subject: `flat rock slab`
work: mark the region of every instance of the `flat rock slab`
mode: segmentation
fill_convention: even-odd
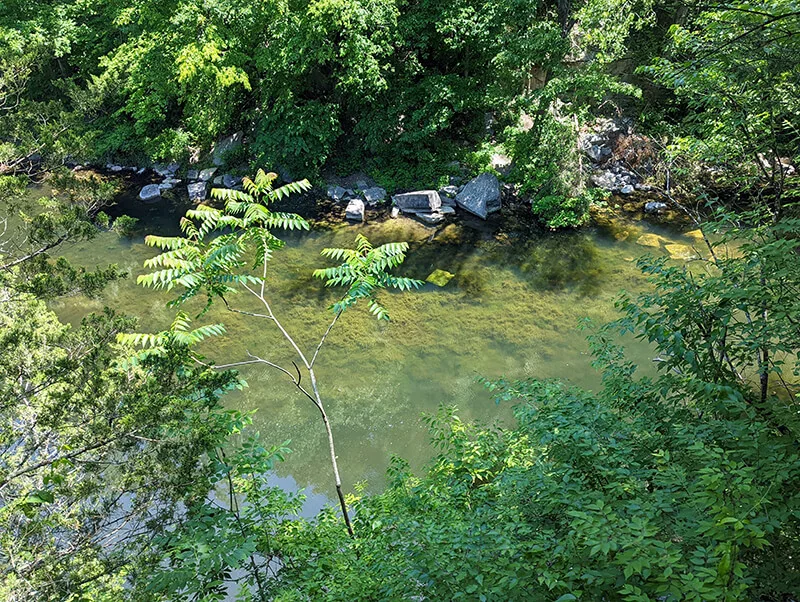
[[[163,164],[155,164],[152,169],[159,175],[163,177],[171,177],[175,175],[180,168],[180,164],[175,162],[174,162],[167,165]]]
[[[431,190],[419,191],[399,194],[392,197],[395,205],[404,213],[430,213],[438,211],[442,205],[441,199],[437,191]]]
[[[666,244],[665,248],[672,259],[688,261],[699,258],[697,252],[690,246],[679,244]]]
[[[456,197],[456,202],[458,206],[471,213],[485,220],[489,214],[500,210],[501,206],[501,194],[499,181],[496,176],[490,173],[483,173],[469,182]]]
[[[440,287],[446,286],[449,282],[455,275],[445,270],[437,269],[429,275],[426,279],[426,281]]]
[[[217,170],[216,166],[211,168],[202,169],[199,173],[199,179],[204,182],[211,180]]]
[[[190,201],[201,201],[206,199],[207,189],[206,182],[200,182],[189,184],[187,188]]]
[[[226,174],[222,176],[222,181],[223,185],[227,188],[233,188],[242,184],[243,178],[230,175],[231,174]]]
[[[705,239],[701,230],[699,229],[698,229],[683,233],[684,236],[693,240],[698,243],[705,243]]]
[[[646,233],[641,236],[636,240],[636,244],[642,246],[656,248],[660,248],[662,244],[666,243],[665,239],[658,235],[650,233]]]
[[[159,184],[150,184],[143,187],[140,192],[139,195],[140,200],[147,202],[149,201],[151,202],[156,200],[160,198],[161,192]]]
[[[338,186],[328,186],[327,191],[327,195],[330,199],[335,201],[339,201],[345,198],[347,191],[344,187],[336,185]]]
[[[442,223],[445,219],[444,214],[440,212],[426,213],[422,213],[418,212],[414,216],[424,223],[428,225],[436,225]]]
[[[367,203],[376,203],[382,201],[386,198],[387,194],[385,189],[378,187],[371,187],[364,190],[363,193],[364,198]]]

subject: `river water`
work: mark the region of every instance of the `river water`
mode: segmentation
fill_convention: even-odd
[[[578,322],[587,317],[599,324],[616,317],[613,303],[623,289],[636,293],[647,285],[635,264],[636,257],[649,250],[633,242],[644,232],[654,232],[676,242],[689,243],[676,234],[639,222],[611,232],[597,228],[575,232],[534,235],[511,231],[496,235],[475,222],[454,223],[435,231],[406,217],[367,225],[341,225],[286,235],[287,247],[276,253],[270,268],[269,289],[276,315],[304,348],[312,351],[333,315],[328,308],[337,296],[310,276],[314,268],[330,265],[319,253],[323,247],[350,246],[359,231],[376,244],[406,240],[412,245],[402,273],[422,279],[438,268],[456,275],[443,289],[430,284],[418,292],[382,296],[392,321],[379,324],[362,306],[345,314],[327,340],[317,364],[319,385],[334,428],[345,491],[364,480],[371,491],[380,487],[390,456],[399,454],[418,469],[434,455],[420,416],[442,404],[457,404],[461,418],[487,423],[510,420],[510,408],[496,405],[477,377],[559,377],[584,388],[597,388],[600,379],[591,367],[584,333],[577,331]],[[318,412],[306,398],[300,396],[285,375],[265,367],[241,369],[249,387],[224,399],[226,406],[254,412],[254,427],[269,445],[289,440],[293,451],[277,469],[272,482],[291,489],[303,489],[316,507],[334,494],[324,434]],[[141,332],[166,328],[176,312],[164,306],[170,296],[136,286],[136,276],[144,272],[142,262],[156,253],[143,244],[143,236],[127,239],[105,231],[93,241],[67,246],[63,254],[76,263],[92,267],[114,263],[131,273],[128,279],[110,285],[100,300],[70,297],[52,305],[62,319],[74,322],[105,304],[139,318]],[[242,361],[248,352],[288,365],[292,352],[271,323],[215,308],[197,323],[224,322],[227,332],[203,347],[203,352],[217,363]],[[136,208],[144,233],[173,234],[185,206],[166,202]],[[652,364],[648,347],[627,340],[632,359],[645,366]],[[243,308],[253,307],[244,293],[231,300]],[[187,308],[196,313],[200,304]]]

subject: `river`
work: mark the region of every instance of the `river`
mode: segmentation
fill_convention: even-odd
[[[444,269],[456,275],[443,289],[430,284],[418,292],[383,295],[392,321],[379,324],[362,306],[346,313],[329,337],[317,364],[319,384],[333,425],[345,490],[350,492],[357,482],[366,482],[368,491],[380,487],[391,454],[400,455],[418,469],[434,455],[420,414],[434,412],[439,404],[455,404],[463,420],[509,423],[510,408],[496,405],[477,377],[561,378],[581,387],[596,388],[600,379],[591,367],[584,335],[576,326],[585,317],[599,324],[615,318],[614,301],[623,289],[636,293],[647,285],[634,260],[648,250],[634,242],[642,233],[651,232],[684,244],[692,242],[676,234],[643,222],[627,226],[627,238],[596,227],[567,233],[526,234],[512,230],[494,234],[474,221],[456,222],[434,231],[406,217],[367,225],[339,225],[286,235],[287,247],[276,253],[270,269],[269,290],[276,314],[301,345],[312,350],[332,317],[328,307],[337,295],[310,276],[314,268],[331,264],[318,254],[323,247],[350,246],[359,231],[375,243],[406,240],[412,245],[402,272],[422,280],[435,269]],[[269,445],[289,440],[292,452],[270,480],[287,488],[304,490],[316,508],[333,494],[324,433],[318,412],[306,398],[300,396],[285,375],[266,367],[242,369],[248,388],[224,398],[226,406],[253,412],[254,427]],[[66,246],[62,253],[73,262],[90,267],[114,263],[130,273],[130,278],[111,284],[99,300],[73,296],[52,304],[61,319],[75,322],[88,312],[100,310],[104,304],[140,318],[140,331],[164,329],[176,313],[164,305],[170,296],[136,286],[136,276],[144,272],[142,262],[156,253],[143,244],[143,235],[129,239],[104,231],[94,241]],[[284,364],[293,358],[287,345],[271,323],[215,308],[197,323],[224,322],[227,332],[203,347],[203,352],[218,364],[243,360],[247,351]],[[144,233],[173,235],[185,206],[165,200],[159,204],[135,206]],[[642,343],[627,340],[632,358],[644,367],[652,364],[649,349]],[[233,301],[247,307],[245,294]]]

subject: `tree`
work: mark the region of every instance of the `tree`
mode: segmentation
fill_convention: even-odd
[[[51,198],[23,223],[22,231],[9,231],[2,247],[0,278],[0,525],[0,597],[10,601],[30,599],[119,599],[133,565],[148,566],[151,537],[174,523],[185,505],[206,497],[209,488],[199,488],[211,468],[203,458],[221,444],[247,418],[223,410],[217,402],[222,392],[241,385],[234,373],[212,371],[196,364],[175,336],[164,342],[164,353],[133,364],[124,361],[134,350],[116,343],[117,334],[133,329],[135,322],[110,310],[85,317],[78,327],[60,323],[44,300],[77,291],[96,293],[106,281],[120,276],[115,268],[86,272],[49,258],[63,243],[92,237],[97,227],[84,202],[97,197],[92,191],[98,183],[90,183],[73,190],[73,199]],[[24,182],[2,178],[4,201],[15,204],[13,196]]]
[[[271,232],[275,228],[308,229],[308,223],[296,214],[275,212],[269,209],[270,204],[291,193],[301,192],[311,187],[307,180],[272,188],[277,175],[259,170],[253,179],[244,178],[244,191],[214,189],[211,196],[225,201],[224,210],[202,205],[187,212],[181,223],[184,237],[147,237],[146,243],[165,251],[147,262],[144,266],[158,270],[138,277],[143,286],[169,290],[178,287],[183,293],[169,304],[178,306],[198,295],[206,295],[207,302],[201,316],[218,298],[229,311],[272,322],[293,351],[298,361],[292,363],[292,368],[282,366],[248,351],[249,359],[215,366],[221,370],[246,365],[264,365],[280,371],[291,380],[299,392],[310,400],[320,413],[327,437],[331,463],[337,494],[348,533],[354,536],[341,483],[332,429],[319,388],[314,367],[326,339],[344,311],[362,300],[369,302],[369,310],[379,319],[388,319],[388,314],[377,298],[378,291],[389,288],[402,291],[420,287],[421,281],[392,275],[388,271],[397,267],[405,260],[406,243],[389,243],[374,248],[364,236],[356,237],[356,249],[324,249],[323,256],[344,262],[338,267],[317,270],[314,276],[326,280],[326,286],[347,286],[344,296],[332,306],[334,317],[312,353],[303,350],[272,311],[267,286],[267,269],[274,252],[285,244]],[[240,309],[231,303],[230,296],[242,288],[263,307],[263,313]],[[123,335],[120,340],[157,348],[168,334],[156,335]],[[310,390],[303,383],[301,367],[308,377]],[[252,267],[248,267],[248,260],[252,257]]]
[[[755,7],[746,3],[726,2],[713,5],[689,3],[686,21],[672,26],[669,33],[671,44],[666,55],[644,69],[659,83],[674,91],[683,108],[684,119],[671,145],[672,155],[688,158],[693,165],[701,162],[717,170],[710,183],[764,205],[777,220],[796,194],[796,186],[789,177],[795,169],[789,165],[797,155],[798,73],[800,13],[793,1],[773,0]]]
[[[412,598],[559,601],[580,600],[782,600],[800,588],[800,567],[794,554],[800,535],[797,510],[800,506],[800,433],[793,379],[782,380],[783,369],[791,367],[797,377],[796,279],[799,272],[792,259],[799,223],[785,219],[778,225],[734,235],[738,252],[707,266],[708,274],[646,258],[640,264],[653,280],[654,291],[620,301],[624,316],[588,337],[604,386],[595,394],[552,381],[487,381],[498,403],[515,403],[516,426],[466,425],[450,407],[427,419],[439,454],[423,476],[416,477],[400,459],[392,462],[386,491],[356,501],[354,516],[360,539],[349,543],[326,515],[314,523],[293,523],[271,538],[284,554],[285,567],[270,584],[274,600],[408,599]],[[613,338],[621,329],[653,343],[660,368],[655,376],[640,376]],[[780,384],[763,399],[764,368]],[[721,255],[722,242],[712,248]]]

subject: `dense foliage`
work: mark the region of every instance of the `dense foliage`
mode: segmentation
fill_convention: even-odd
[[[447,406],[428,419],[434,445],[441,451],[425,475],[417,478],[399,458],[389,468],[389,485],[382,494],[360,497],[353,506],[355,541],[342,532],[341,518],[326,510],[313,522],[289,516],[298,512],[298,500],[239,484],[239,506],[247,519],[226,536],[227,515],[219,529],[206,529],[201,536],[203,549],[249,545],[263,561],[262,567],[235,563],[228,552],[211,554],[228,575],[245,570],[242,586],[260,600],[387,600],[391,599],[572,600],[785,600],[800,589],[800,567],[795,552],[800,534],[800,455],[795,384],[799,365],[794,292],[798,283],[797,241],[786,232],[798,232],[796,222],[776,227],[745,228],[711,246],[716,256],[704,270],[691,272],[648,257],[640,265],[652,277],[654,292],[619,301],[624,316],[588,337],[604,386],[596,395],[552,381],[486,382],[499,403],[515,403],[516,428],[479,427],[461,422],[455,409]],[[612,336],[628,330],[653,343],[660,359],[656,376],[640,376]],[[166,547],[170,570],[157,573],[155,585],[208,593],[175,552],[187,543],[184,535]],[[250,460],[234,460],[234,474],[253,468]],[[209,520],[204,508],[188,521]],[[750,269],[764,275],[762,279],[749,277]],[[256,495],[252,510],[244,502]],[[261,450],[270,462],[276,454]]]
[[[236,0],[4,1],[0,7],[0,596],[9,600],[396,600],[794,601],[800,591],[800,424],[796,394],[800,370],[800,222],[797,193],[800,8],[795,0],[744,3],[505,0],[315,0],[248,2]],[[592,330],[588,342],[604,381],[593,393],[554,381],[487,381],[498,403],[514,403],[515,425],[468,425],[449,404],[427,419],[438,456],[420,476],[395,458],[383,493],[351,495],[341,487],[331,424],[315,379],[314,362],[343,312],[362,300],[379,320],[388,317],[378,295],[385,289],[410,290],[421,283],[395,274],[408,248],[404,242],[375,246],[359,235],[354,249],[325,249],[324,256],[340,264],[314,273],[327,285],[345,288],[316,347],[301,349],[271,309],[266,265],[283,244],[272,230],[310,228],[305,218],[272,207],[285,195],[309,190],[308,180],[273,188],[277,175],[261,170],[239,190],[222,191],[187,213],[180,236],[147,238],[159,250],[140,283],[177,292],[176,306],[202,297],[201,316],[214,303],[279,329],[294,359],[281,366],[264,349],[220,366],[199,354],[193,344],[225,332],[220,323],[195,327],[183,312],[164,333],[135,334],[135,321],[108,309],[72,325],[60,323],[46,301],[70,294],[97,295],[107,283],[124,276],[114,265],[87,271],[57,256],[64,243],[91,240],[101,228],[130,229],[131,219],[112,220],[102,211],[117,191],[104,180],[50,172],[51,195],[22,201],[29,178],[71,160],[180,160],[204,164],[219,137],[241,130],[248,144],[221,157],[231,171],[265,163],[287,176],[365,170],[391,189],[437,186],[454,177],[498,168],[548,228],[586,224],[589,206],[604,196],[588,185],[585,149],[578,142],[596,118],[628,113],[647,137],[650,192],[695,222],[704,244],[690,264],[645,256],[638,264],[652,285],[642,296],[621,296],[617,321]],[[244,430],[249,417],[221,409],[220,396],[243,383],[228,368],[255,363],[286,376],[322,416],[340,508],[301,519],[302,498],[268,486],[265,477],[287,449]],[[655,368],[634,366],[617,343],[618,334],[637,336],[654,349]],[[255,305],[237,305],[236,290]]]
[[[314,176],[325,165],[342,170],[367,167],[389,187],[431,186],[448,173],[448,162],[458,158],[481,170],[490,168],[492,154],[510,152],[520,165],[517,179],[524,192],[541,198],[536,210],[554,226],[582,224],[587,203],[580,174],[568,175],[575,167],[574,138],[590,107],[600,105],[611,93],[636,94],[636,89],[620,82],[602,66],[623,53],[629,33],[650,23],[651,5],[642,3],[636,16],[619,19],[614,7],[598,0],[553,4],[539,0],[483,1],[318,0],[297,2],[167,1],[85,3],[73,0],[26,3],[13,0],[0,6],[0,60],[3,67],[0,79],[0,165],[5,170],[22,168],[42,158],[59,163],[69,156],[80,161],[125,157],[135,160],[204,157],[218,137],[243,129],[250,140],[247,151],[227,158],[233,163],[249,158],[298,177]],[[582,19],[604,31],[585,36],[575,24]],[[481,158],[470,156],[471,150],[482,145],[491,151]],[[532,114],[535,128],[519,126],[521,116]],[[601,49],[598,63],[585,58],[593,47]],[[563,200],[568,208],[560,215],[552,206]]]

